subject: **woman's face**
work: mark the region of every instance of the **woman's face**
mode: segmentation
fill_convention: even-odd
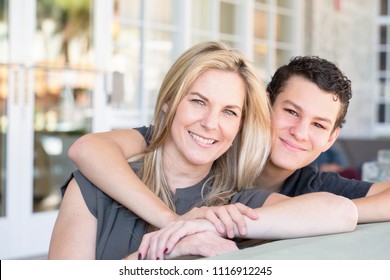
[[[232,143],[240,128],[242,112],[246,93],[245,85],[241,77],[237,73],[215,70],[206,70],[196,79],[183,99],[179,104],[173,121],[170,133],[164,146],[164,155],[166,155],[177,164],[189,166],[206,166],[211,167],[212,163],[228,150]]]

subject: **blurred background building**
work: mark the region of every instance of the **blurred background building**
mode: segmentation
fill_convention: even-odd
[[[341,139],[390,139],[390,21],[388,0],[149,0],[0,0],[0,259],[28,258],[46,255],[60,200],[59,188],[74,167],[67,157],[67,150],[76,138],[86,133],[145,125],[150,121],[156,95],[163,76],[176,57],[193,44],[204,40],[222,40],[241,50],[254,62],[265,85],[275,70],[295,55],[317,55],[335,62],[352,81],[354,96],[341,135]]]

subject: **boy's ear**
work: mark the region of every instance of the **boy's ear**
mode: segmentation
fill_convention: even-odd
[[[326,148],[323,152],[329,149],[334,143],[337,139],[339,135],[340,131],[340,127],[337,127],[331,134],[328,140],[328,144]]]

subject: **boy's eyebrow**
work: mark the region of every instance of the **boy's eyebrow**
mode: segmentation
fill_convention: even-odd
[[[298,111],[303,111],[302,107],[291,100],[286,100],[282,102],[288,104],[292,106]],[[316,115],[315,119],[328,123],[331,125],[334,123],[329,119],[329,118],[317,116]]]
[[[196,95],[208,102],[209,100],[208,98],[198,92],[189,92],[188,94],[192,95]],[[236,105],[226,105],[227,108],[233,108],[231,109],[235,108],[241,111],[242,111],[242,108],[240,106]]]

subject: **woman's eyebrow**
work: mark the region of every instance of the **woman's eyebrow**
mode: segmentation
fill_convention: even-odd
[[[198,92],[194,91],[195,92],[190,92],[187,94],[192,95],[196,95],[200,97],[202,99],[208,102],[209,102],[209,98],[207,98],[207,97],[203,95]],[[241,106],[233,104],[228,104],[230,105],[225,105],[226,108],[232,109],[236,109],[242,111],[242,110]]]

